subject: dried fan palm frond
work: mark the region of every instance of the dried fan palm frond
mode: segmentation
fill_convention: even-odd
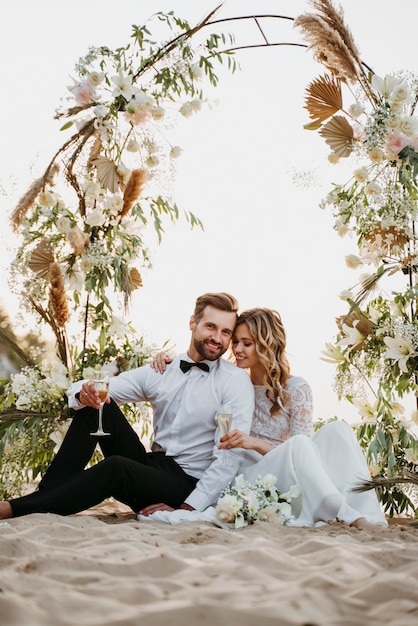
[[[28,266],[36,275],[44,279],[48,279],[51,264],[54,262],[54,256],[52,248],[48,240],[42,240],[34,249],[29,257]]]
[[[93,145],[90,151],[87,163],[87,169],[90,169],[94,164],[94,160],[98,158],[100,155],[101,150],[102,146],[102,142],[96,131],[95,135],[94,133],[95,139]]]
[[[316,123],[321,123],[342,109],[342,97],[340,80],[328,75],[324,75],[313,80],[306,89],[307,95],[305,102],[305,107],[309,113],[309,117]]]
[[[56,325],[60,328],[64,327],[69,318],[69,313],[68,304],[63,281],[61,270],[57,262],[51,263],[49,274],[50,281],[49,298]]]
[[[112,193],[116,193],[118,191],[119,179],[117,172],[117,167],[114,161],[106,157],[102,156],[99,156],[92,160],[92,164],[97,168],[97,173],[100,183]]]
[[[133,170],[125,188],[123,200],[124,200],[122,209],[119,213],[120,217],[124,217],[129,211],[133,204],[138,198],[147,179],[147,172],[143,169],[137,169]]]
[[[336,320],[337,326],[342,333],[342,325],[345,324],[350,327],[355,327],[365,337],[371,334],[375,325],[368,317],[364,315],[361,311],[351,310],[347,315],[338,317]]]
[[[320,129],[319,134],[324,138],[326,142],[337,155],[341,157],[347,157],[351,154],[353,147],[353,129],[345,117],[336,115],[323,126]]]
[[[374,478],[368,481],[365,481],[352,489],[353,492],[361,493],[375,488],[381,486],[388,486],[398,484],[405,484],[410,483],[418,486],[418,473],[410,472],[406,472],[404,476],[400,476],[389,478],[378,477]]]
[[[133,268],[130,269],[128,280],[130,289],[132,291],[139,288],[139,287],[143,286],[142,277],[140,273],[137,269],[133,267]]]

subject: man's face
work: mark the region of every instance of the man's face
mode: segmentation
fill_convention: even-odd
[[[190,347],[188,352],[190,357],[195,361],[199,361],[203,359],[213,361],[218,359],[225,353],[229,346],[236,320],[236,314],[231,312],[226,312],[218,309],[212,306],[207,305],[200,320],[197,324],[193,315],[190,321],[190,327],[192,334]]]

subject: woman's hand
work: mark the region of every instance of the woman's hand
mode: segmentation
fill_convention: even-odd
[[[254,450],[263,455],[267,453],[275,447],[257,438],[247,434],[237,429],[234,429],[224,435],[220,439],[220,444],[217,449],[227,449],[240,448]]]
[[[219,449],[227,449],[236,448],[253,449],[255,438],[248,435],[237,429],[233,429],[235,430],[230,431],[224,435],[220,438],[220,442]]]
[[[162,374],[166,371],[166,366],[171,363],[174,359],[169,354],[162,352],[158,352],[153,358],[150,362],[150,366],[157,372]]]

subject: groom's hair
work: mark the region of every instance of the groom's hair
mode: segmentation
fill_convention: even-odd
[[[197,298],[193,315],[196,323],[199,322],[203,314],[204,309],[208,306],[213,306],[213,307],[223,311],[234,313],[238,316],[238,310],[239,306],[237,300],[231,295],[225,292],[218,293],[207,293],[202,295]]]

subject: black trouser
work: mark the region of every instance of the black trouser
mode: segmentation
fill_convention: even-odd
[[[48,512],[68,515],[81,511],[97,504],[111,496],[128,505],[136,512],[149,504],[163,502],[175,508],[180,505],[195,487],[197,479],[187,475],[177,463],[163,452],[147,453],[143,445],[117,405],[113,402],[104,405],[103,418],[104,430],[111,435],[104,437],[95,437],[89,434],[97,429],[97,410],[88,407],[77,411],[60,448],[40,483],[39,490],[31,494],[10,501],[14,517],[37,512]],[[105,459],[89,469],[84,469],[93,453],[98,440]]]

